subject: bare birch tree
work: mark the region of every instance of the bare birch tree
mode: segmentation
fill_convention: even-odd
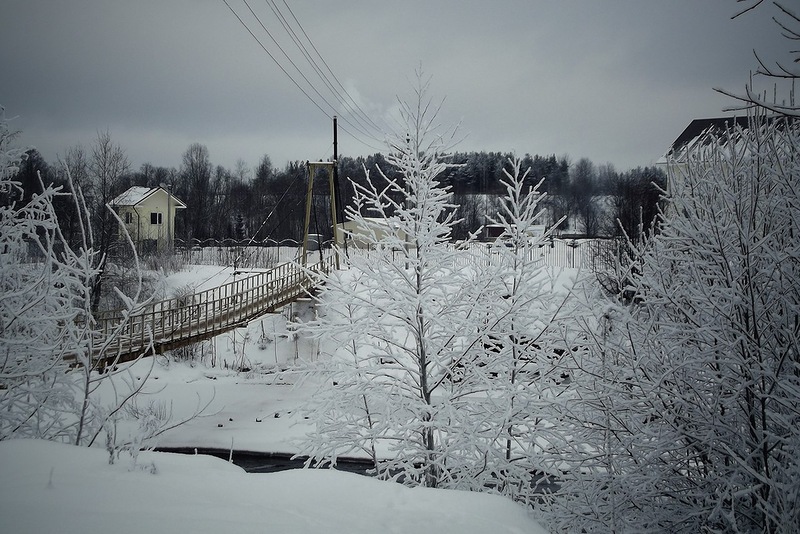
[[[107,206],[116,195],[121,193],[119,183],[123,175],[130,171],[130,165],[123,149],[112,141],[110,131],[99,132],[92,149],[88,164],[91,187],[84,196],[91,219],[92,245],[99,254],[97,258],[98,268],[92,279],[91,295],[93,312],[99,311],[103,294],[103,284],[106,278],[107,261],[117,241],[117,221],[111,211]]]

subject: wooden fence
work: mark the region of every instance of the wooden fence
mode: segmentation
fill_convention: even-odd
[[[560,268],[577,268],[598,271],[612,264],[619,245],[618,241],[613,239],[552,239],[531,247],[527,250],[528,260],[545,266]],[[474,242],[467,245],[461,244],[453,246],[470,252],[455,260],[465,265],[478,263],[491,263],[504,245],[497,243]],[[376,252],[370,249],[350,247],[347,255],[360,255],[368,257]],[[403,255],[403,250],[394,251],[398,258]]]

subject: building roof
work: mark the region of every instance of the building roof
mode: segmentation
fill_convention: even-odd
[[[752,118],[747,116],[738,117],[730,116],[714,118],[696,119],[691,122],[671,145],[665,154],[658,160],[658,164],[665,164],[672,160],[680,160],[695,149],[725,140],[726,131],[734,130],[732,139],[735,144],[741,139],[740,135],[751,127]],[[781,116],[771,115],[758,118],[759,124],[770,124]],[[793,119],[787,118],[791,124]]]
[[[121,206],[136,206],[155,193],[160,190],[169,195],[176,208],[186,208],[186,205],[176,197],[161,187],[155,187],[153,188],[141,186],[133,186],[112,200],[109,204],[116,207]]]
[[[710,143],[712,139],[718,138],[731,128],[737,127],[747,129],[749,122],[748,117],[720,117],[716,118],[694,119],[683,131],[670,146],[666,153],[660,158],[659,163],[665,163],[672,159],[678,159],[693,149],[704,144]]]

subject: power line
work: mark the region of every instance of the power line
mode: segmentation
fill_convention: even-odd
[[[264,31],[278,48],[284,56],[308,85],[335,114],[337,109],[325,98],[291,58],[273,35],[266,27],[259,16],[254,11],[247,0],[243,0],[243,2],[252,15]],[[315,105],[330,119],[332,119],[332,115],[328,113],[314,100]],[[370,134],[359,129],[358,127],[347,121],[352,127],[368,137],[373,138]],[[284,73],[289,74],[278,62],[274,55],[270,53],[270,57],[280,66]],[[299,88],[299,83],[292,78],[292,80]],[[311,98],[307,91],[303,91],[306,96]],[[242,19],[237,16],[241,22]],[[261,48],[265,48],[263,44]]]
[[[270,58],[315,107],[321,111],[327,118],[332,119],[332,115],[327,112],[322,106],[279,61],[230,4],[227,0],[222,0],[239,22]],[[249,4],[247,0],[242,0],[251,14],[284,56],[313,91],[336,114],[336,108],[321,94],[278,42]],[[382,149],[365,141],[345,127],[340,125],[341,130],[358,142],[374,150],[380,151]],[[341,117],[346,123],[368,138],[382,143],[382,140],[349,121],[346,117]],[[329,81],[325,83],[341,102],[341,95],[334,91]],[[323,73],[318,72],[319,77],[326,79]],[[307,57],[307,61],[313,65],[312,61]],[[290,30],[284,26],[287,32],[291,34]],[[299,47],[304,48],[300,43]]]
[[[274,0],[266,0],[268,5],[298,49],[328,90],[336,99],[349,113],[353,114],[353,119],[358,122],[360,126],[364,128],[363,133],[373,139],[378,140],[375,135],[367,131],[375,126],[369,124],[369,118],[366,123],[359,114],[355,112],[352,105],[341,95],[313,57],[277,5]],[[314,47],[310,40],[297,19],[295,17],[296,22],[312,47]],[[319,57],[324,63],[324,58]],[[341,118],[347,120],[345,116]]]
[[[222,0],[247,31],[270,57],[273,61],[305,96],[324,114],[328,116],[327,112],[312,98],[277,60],[269,51],[261,41],[251,30],[247,25],[230,5],[227,0]]]
[[[372,119],[349,93],[332,70],[307,33],[289,5],[286,0],[282,0],[293,19],[308,42],[328,72],[333,78],[338,86],[352,103],[359,112],[361,117],[365,118],[377,131],[382,133],[383,131]],[[384,127],[389,126],[384,122]],[[268,0],[271,2],[274,4],[274,0]]]
[[[331,105],[329,101],[317,90],[315,85],[310,82],[306,76],[289,56],[284,49],[271,33],[265,26],[258,15],[255,13],[247,0],[242,0],[245,5],[261,27],[267,34],[272,41],[278,48],[282,52],[284,56],[316,94],[322,99],[325,104],[335,112],[335,107]],[[325,113],[328,117],[332,119],[332,116]],[[276,59],[270,54],[274,61]]]

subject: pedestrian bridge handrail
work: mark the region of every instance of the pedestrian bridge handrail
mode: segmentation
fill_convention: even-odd
[[[123,362],[135,359],[147,351],[151,344],[156,354],[203,340],[245,324],[260,315],[274,311],[308,294],[313,289],[314,273],[326,272],[329,268],[328,262],[322,261],[305,269],[294,263],[284,263],[268,271],[245,277],[215,288],[184,296],[148,303],[129,312],[119,310],[96,315],[97,326],[102,340],[103,354],[95,356],[100,360],[100,365],[110,361]]]

